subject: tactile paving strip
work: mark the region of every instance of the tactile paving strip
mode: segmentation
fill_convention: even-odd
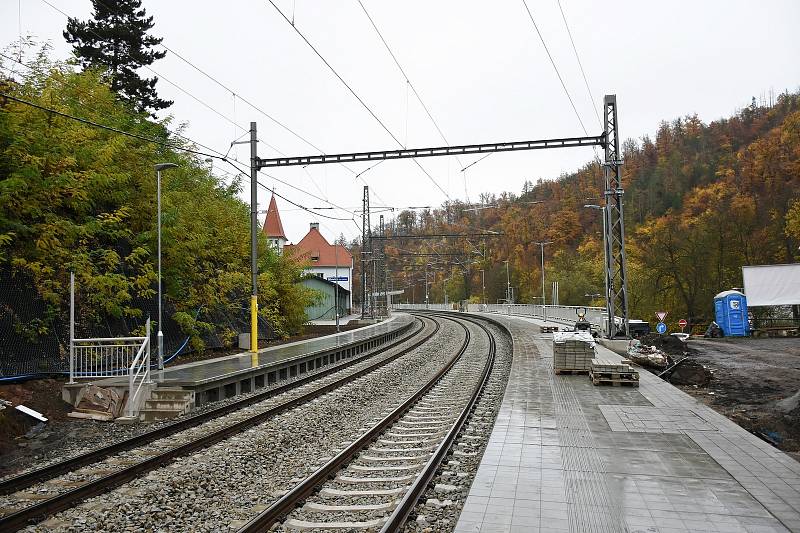
[[[575,531],[617,532],[626,531],[625,522],[622,515],[621,503],[615,496],[617,492],[612,490],[607,481],[608,470],[595,442],[579,402],[573,389],[563,377],[550,373],[550,385],[554,400],[557,427],[567,496],[570,500],[569,510],[570,530]],[[538,339],[535,344],[541,353],[547,353],[546,347]]]

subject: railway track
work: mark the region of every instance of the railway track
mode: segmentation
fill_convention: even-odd
[[[492,332],[478,320],[461,317],[458,321],[465,333],[464,342],[447,364],[426,383],[336,455],[241,528],[240,533],[272,531],[279,522],[283,531],[328,529],[400,531],[448,454],[485,388],[495,362],[496,344]],[[477,353],[467,355],[472,336],[464,321],[480,328],[488,340],[484,356]]]
[[[110,490],[166,464],[179,457],[190,454],[236,435],[288,410],[316,399],[373,372],[421,346],[439,332],[440,321],[418,318],[418,325],[409,336],[352,359],[310,375],[194,416],[190,416],[163,427],[0,482],[0,494],[11,495],[4,498],[5,510],[13,509],[0,518],[0,531],[15,530],[38,522],[55,513],[74,506],[83,500]],[[161,448],[164,452],[152,452]]]

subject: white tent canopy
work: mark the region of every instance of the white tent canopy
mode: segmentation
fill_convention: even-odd
[[[790,264],[747,266],[742,267],[745,290],[748,307],[757,306],[800,305],[800,263]]]

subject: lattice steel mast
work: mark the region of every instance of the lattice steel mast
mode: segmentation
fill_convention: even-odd
[[[371,292],[368,287],[368,272],[367,263],[368,259],[364,257],[369,255],[369,260],[373,260],[370,216],[369,195],[369,187],[365,185],[363,189],[362,212],[362,245],[361,249],[362,285],[362,319],[367,318],[368,314],[373,314],[373,310],[371,304]],[[366,313],[368,308],[371,313]]]
[[[624,240],[623,191],[621,177],[621,155],[619,151],[619,140],[616,95],[606,95],[604,99],[604,119],[605,159],[604,163],[605,185],[604,197],[605,203],[603,214],[605,218],[604,229],[606,296],[606,304],[608,316],[608,336],[613,337],[620,333],[629,336],[629,313],[626,276],[627,271]],[[618,324],[615,318],[618,313],[622,323]]]

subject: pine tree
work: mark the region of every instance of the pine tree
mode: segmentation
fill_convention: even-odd
[[[146,34],[154,25],[152,16],[147,17],[145,9],[141,9],[141,0],[93,0],[93,20],[83,22],[71,17],[63,34],[68,43],[73,44],[73,52],[80,61],[83,68],[99,68],[106,72],[111,87],[122,99],[131,103],[140,112],[164,109],[172,105],[173,101],[161,100],[154,89],[158,78],[141,78],[135,70],[164,57],[166,52],[151,49],[161,43],[162,39]]]

